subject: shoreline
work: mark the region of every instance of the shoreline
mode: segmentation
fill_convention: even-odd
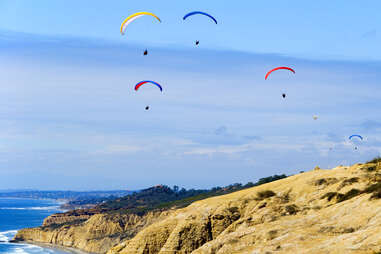
[[[3,196],[5,197],[0,197],[0,199],[8,199],[25,200],[38,200],[53,201],[58,204],[61,205],[68,203],[71,200],[67,199],[62,199],[46,198],[35,198],[25,197],[21,197]]]
[[[71,247],[69,247],[53,244],[49,243],[45,243],[30,241],[21,241],[11,242],[11,241],[8,243],[21,244],[27,244],[41,247],[46,248],[64,251],[74,254],[96,254],[94,253],[86,252],[82,250]]]

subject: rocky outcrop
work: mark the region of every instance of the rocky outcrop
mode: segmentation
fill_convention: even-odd
[[[66,247],[70,247],[93,253],[106,253],[112,247],[124,240],[132,237],[143,228],[168,216],[168,212],[149,213],[144,216],[112,214],[94,214],[84,221],[80,220],[75,220],[74,216],[69,216],[65,219],[64,216],[54,216],[49,219],[49,222],[45,221],[45,226],[40,227],[20,230],[15,237],[14,241],[22,241],[42,243],[49,243]],[[55,223],[65,221],[67,223],[61,225]]]
[[[199,201],[183,209],[178,210],[165,219],[145,228],[134,237],[111,249],[107,254],[184,254],[188,253],[197,254],[280,253],[316,254],[327,253],[338,254],[347,253],[370,254],[380,251],[381,241],[381,197],[380,167],[375,164],[357,165],[350,167],[341,167],[330,170],[319,169],[297,175],[281,180],[231,194]],[[327,198],[327,193],[336,193],[334,198]]]
[[[81,221],[85,221],[95,214],[93,213],[69,213],[71,214],[65,213],[59,213],[46,217],[43,222],[43,226],[48,226],[59,225],[63,224],[76,222]]]

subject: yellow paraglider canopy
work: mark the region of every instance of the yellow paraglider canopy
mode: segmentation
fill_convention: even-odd
[[[161,22],[160,18],[155,15],[155,14],[148,12],[138,12],[136,13],[131,15],[124,20],[121,25],[120,31],[122,35],[124,35],[126,27],[133,21],[138,18],[142,16],[147,15],[155,17],[159,22]]]

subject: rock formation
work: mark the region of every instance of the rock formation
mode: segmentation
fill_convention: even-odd
[[[108,214],[96,214],[89,217],[71,221],[63,226],[56,226],[52,220],[39,228],[20,230],[16,236],[15,240],[43,242],[78,248],[89,252],[115,254],[224,254],[268,254],[272,253],[313,254],[329,253],[334,254],[372,254],[381,251],[381,167],[376,162],[345,167],[341,166],[330,170],[319,169],[299,174],[277,181],[225,195],[198,201],[185,208],[163,212],[151,213],[144,216]]]

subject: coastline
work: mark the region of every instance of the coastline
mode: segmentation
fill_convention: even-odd
[[[61,198],[61,200],[46,198],[35,198],[13,197],[0,197],[1,204],[0,209],[1,217],[0,226],[2,222],[6,222],[4,228],[0,227],[2,229],[0,233],[0,253],[18,253],[17,251],[24,253],[29,247],[37,247],[51,250],[41,251],[44,253],[58,253],[62,254],[66,253],[79,254],[87,254],[89,253],[69,248],[64,248],[61,246],[55,246],[53,245],[34,242],[20,241],[13,241],[14,238],[18,231],[24,228],[32,227],[40,225],[45,218],[51,214],[64,211],[60,207],[64,202]],[[16,221],[20,221],[22,223],[11,225],[9,225],[9,220],[11,214],[16,214]],[[25,220],[31,215],[31,220]],[[8,206],[8,200],[11,200],[9,204]]]
[[[14,241],[16,242],[11,241],[11,243],[20,244],[27,244],[37,246],[44,248],[46,248],[64,251],[74,254],[96,254],[94,253],[86,252],[82,250],[70,247],[63,246],[54,244],[47,243],[43,243],[31,241]]]

